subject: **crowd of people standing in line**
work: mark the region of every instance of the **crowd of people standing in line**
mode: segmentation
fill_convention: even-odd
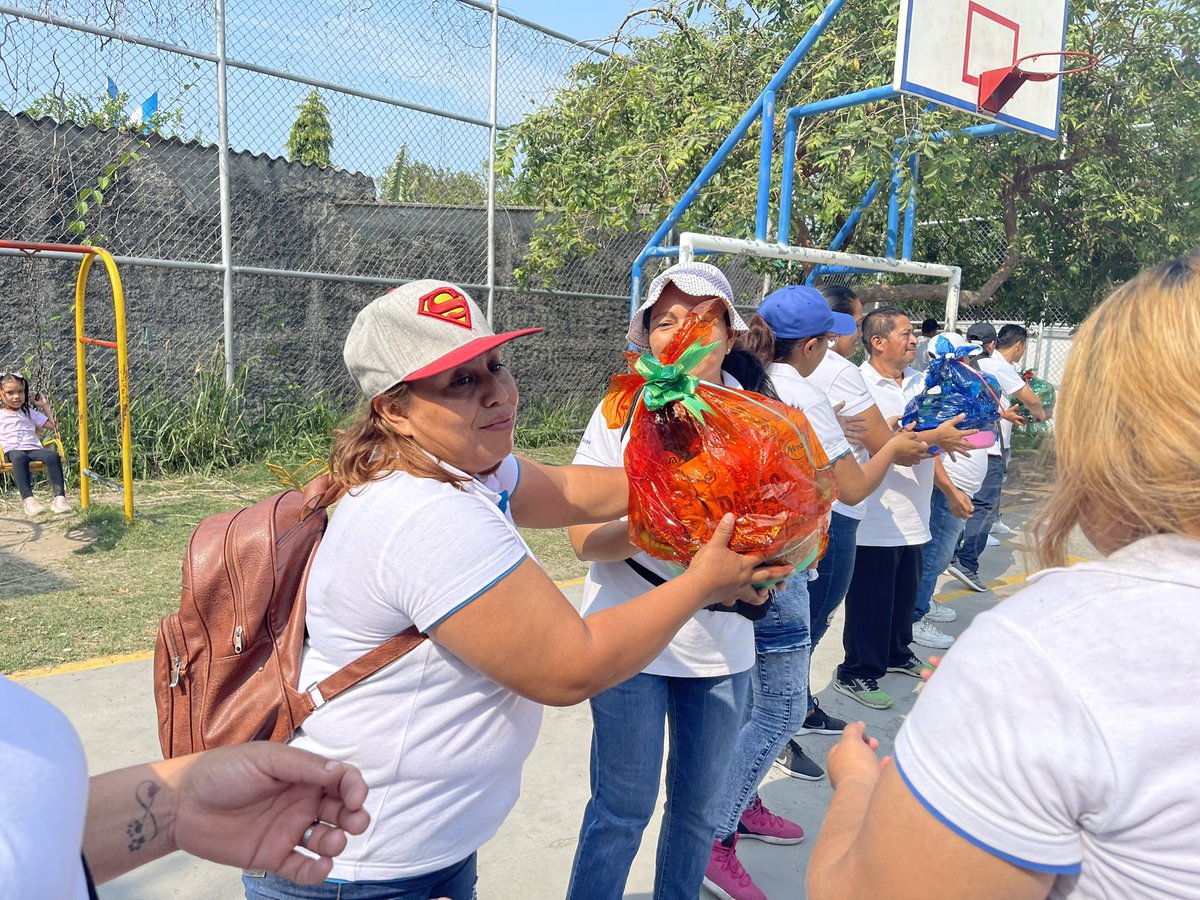
[[[772,762],[803,779],[823,776],[798,739],[805,733],[843,734],[828,761],[836,793],[808,867],[810,898],[1200,896],[1200,797],[1188,787],[1200,774],[1200,716],[1155,686],[1178,682],[1191,649],[1190,626],[1200,595],[1200,467],[1181,447],[1200,447],[1200,410],[1177,401],[1200,376],[1195,353],[1154,336],[1200,329],[1200,251],[1144,273],[1120,288],[1080,327],[1063,382],[1057,436],[1059,487],[1043,516],[1038,549],[1044,565],[1064,566],[1070,531],[1078,525],[1104,559],[1041,573],[1026,590],[976,620],[933,676],[897,739],[894,759],[877,760],[875,739],[824,711],[809,690],[810,651],[845,598],[844,656],[832,688],[873,709],[894,703],[879,683],[885,676],[930,677],[910,644],[945,611],[931,599],[939,567],[978,591],[978,560],[997,512],[1009,441],[1000,427],[996,452],[974,450],[955,420],[930,433],[897,430],[892,422],[922,387],[913,322],[900,308],[863,309],[851,292],[790,286],[772,293],[746,323],[719,268],[677,264],[657,276],[629,329],[629,342],[657,355],[697,304],[718,299],[726,312],[699,379],[771,394],[806,412],[842,485],[825,556],[812,574],[730,551],[731,515],[682,574],[666,568],[628,542],[622,432],[595,413],[571,466],[545,466],[512,455],[518,390],[499,348],[538,329],[493,334],[480,309],[458,287],[433,280],[404,285],[363,308],[345,344],[345,361],[367,404],[331,451],[331,470],[346,490],[311,566],[302,683],[314,682],[412,624],[432,640],[313,714],[288,746],[200,756],[126,776],[117,792],[144,802],[141,784],[198,791],[250,764],[245,754],[297,754],[258,763],[263,772],[293,762],[304,771],[300,816],[258,821],[275,839],[270,853],[233,852],[212,834],[215,814],[194,796],[178,822],[196,821],[203,839],[166,841],[242,867],[248,898],[473,898],[476,851],[494,835],[519,796],[521,768],[537,737],[542,706],[591,702],[590,789],[567,893],[573,898],[620,897],[656,799],[665,754],[667,798],[656,856],[655,897],[693,900],[703,888],[735,900],[764,897],[736,856],[739,838],[795,844],[804,830],[764,807],[756,789]],[[590,565],[578,614],[531,555],[516,526],[569,529],[573,547]],[[1024,352],[1024,329],[972,326],[977,364],[1038,418],[1046,414],[1011,366]],[[31,818],[69,817],[90,863],[111,853],[78,802]],[[81,762],[41,759],[36,741],[21,740],[0,718],[0,745],[21,748],[37,781]],[[208,806],[267,803],[289,787],[256,776],[242,798],[208,795]],[[929,336],[926,355],[957,354],[966,342],[953,333]],[[0,796],[30,809],[37,799],[5,778]],[[61,896],[84,896],[81,862]],[[0,860],[3,873],[31,849],[19,844]],[[848,361],[860,331],[865,362]],[[178,772],[219,765],[194,782]],[[788,578],[773,596],[755,585]],[[460,564],[445,570],[447,540]],[[293,846],[322,854],[312,866]],[[14,847],[7,823],[0,851]]]

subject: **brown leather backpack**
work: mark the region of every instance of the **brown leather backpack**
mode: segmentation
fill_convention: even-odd
[[[305,632],[305,587],[311,563],[327,524],[326,508],[340,496],[326,475],[310,483],[303,492],[289,490],[242,509],[211,516],[200,523],[191,535],[184,563],[180,611],[161,620],[154,654],[154,685],[160,741],[164,757],[171,758],[211,748],[257,740],[287,741],[312,711],[416,647],[426,638],[413,627],[371,650],[322,681],[300,690],[298,683]]]

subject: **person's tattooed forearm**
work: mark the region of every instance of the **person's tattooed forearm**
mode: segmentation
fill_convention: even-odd
[[[138,851],[146,844],[154,840],[159,832],[159,824],[152,810],[153,803],[161,789],[159,785],[152,781],[142,781],[135,790],[135,800],[144,812],[140,817],[130,822],[125,829],[129,839],[128,850],[132,853]]]

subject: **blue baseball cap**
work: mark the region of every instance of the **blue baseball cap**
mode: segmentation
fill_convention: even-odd
[[[855,333],[857,326],[852,316],[831,311],[825,298],[817,289],[803,285],[792,285],[775,290],[763,300],[757,312],[768,324],[777,338],[784,339],[812,338],[827,333],[846,335]]]

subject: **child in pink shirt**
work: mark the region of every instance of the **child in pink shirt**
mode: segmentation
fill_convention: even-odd
[[[37,515],[45,509],[33,496],[30,473],[30,462],[37,461],[44,463],[54,494],[50,508],[55,512],[67,512],[71,507],[65,496],[62,462],[56,450],[42,445],[39,434],[43,429],[57,431],[57,424],[46,398],[39,392],[32,397],[34,408],[30,405],[27,380],[18,372],[0,373],[0,443],[5,459],[12,465],[12,474],[22,498],[23,508],[28,515]]]

